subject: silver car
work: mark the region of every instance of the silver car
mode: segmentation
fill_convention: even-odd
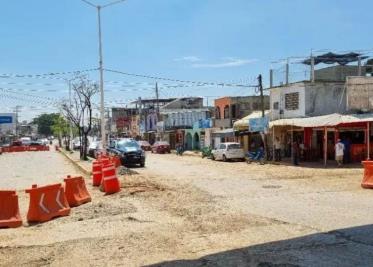
[[[221,143],[216,149],[212,150],[212,159],[215,160],[221,160],[226,161],[236,159],[244,161],[245,160],[245,156],[244,152],[239,143],[229,142],[225,143]]]

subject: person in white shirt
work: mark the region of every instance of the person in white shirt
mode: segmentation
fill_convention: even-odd
[[[338,166],[341,166],[343,162],[343,158],[345,147],[343,143],[342,144],[341,139],[338,139],[338,141],[335,145],[335,158],[337,162]]]

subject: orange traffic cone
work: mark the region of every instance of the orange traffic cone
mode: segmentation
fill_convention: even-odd
[[[116,175],[116,170],[114,164],[108,164],[102,168],[103,174],[103,178],[102,182],[104,191],[106,194],[112,194],[120,191],[120,184],[119,180]]]
[[[76,177],[67,176],[67,177],[68,178],[64,179],[65,183],[65,195],[68,203],[70,207],[75,207],[87,203],[91,201],[91,197],[86,187],[86,185],[83,177],[82,176]]]
[[[16,191],[0,191],[0,228],[14,228],[18,227],[22,225],[22,220],[20,216],[18,200],[18,196],[16,195]]]
[[[50,185],[41,187],[37,187],[37,185],[33,185],[31,189],[27,189],[26,192],[30,194],[30,202],[27,217],[28,222],[43,222],[48,221],[56,217],[69,215],[70,209],[65,196],[63,187],[59,184]]]

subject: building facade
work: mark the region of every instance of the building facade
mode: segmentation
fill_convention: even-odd
[[[342,113],[346,112],[346,105],[345,82],[315,82],[313,83],[305,81],[271,88],[270,90],[271,120],[291,118],[307,117],[325,115],[335,113]]]
[[[214,103],[215,111],[215,128],[232,128],[234,121],[235,121],[250,114],[254,111],[261,110],[261,100],[260,96],[243,96],[239,97],[224,97],[216,99]],[[264,99],[264,109],[269,109],[269,96],[265,94]]]

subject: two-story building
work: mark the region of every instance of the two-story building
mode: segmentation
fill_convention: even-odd
[[[239,96],[235,97],[225,97],[219,98],[214,100],[215,114],[215,118],[214,127],[223,129],[227,128],[232,128],[234,121],[238,120],[250,114],[254,111],[262,110],[261,104],[261,100],[260,96]],[[264,108],[265,110],[269,109],[269,96],[265,94],[264,99]]]
[[[281,141],[285,155],[291,156],[291,142],[298,141],[301,145],[302,156],[307,160],[324,159],[325,164],[328,159],[334,159],[334,146],[338,139],[342,140],[347,148],[345,156],[345,162],[359,161],[367,157],[370,153],[371,126],[370,122],[373,117],[370,113],[373,111],[373,78],[364,76],[348,76],[357,73],[357,68],[353,66],[336,66],[316,71],[314,81],[303,81],[270,88],[271,120],[271,133]],[[360,70],[360,74],[366,74]]]

